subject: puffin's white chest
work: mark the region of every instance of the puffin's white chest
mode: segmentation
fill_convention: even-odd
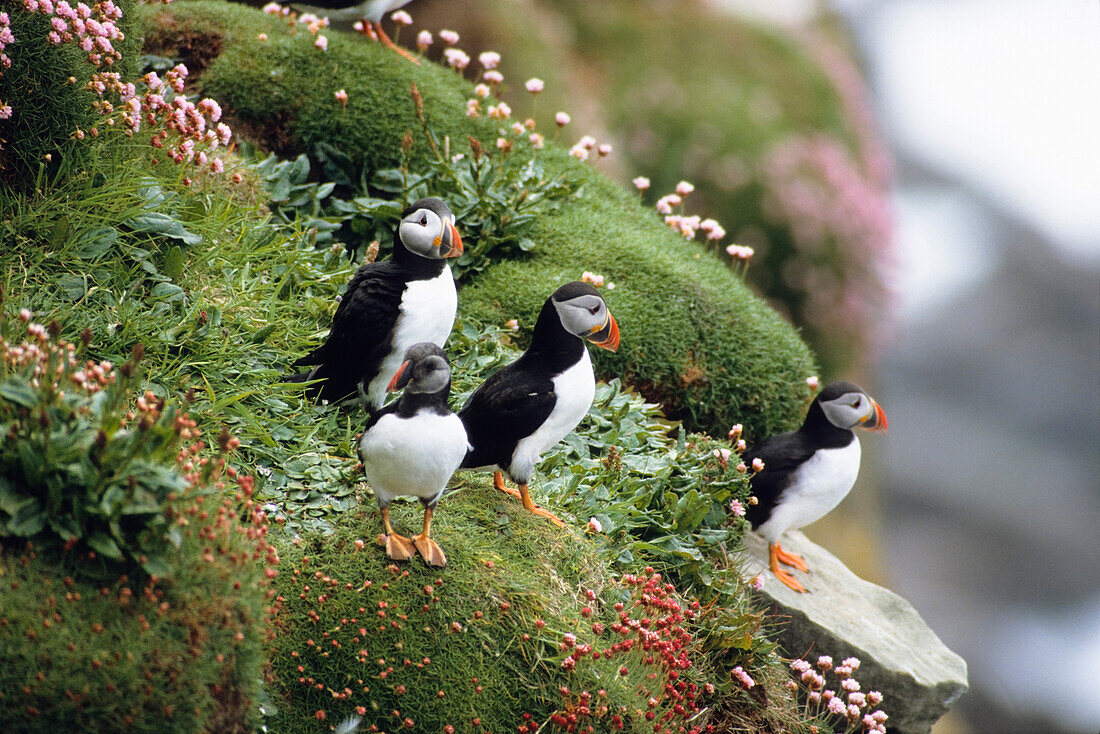
[[[807,461],[793,473],[791,484],[784,490],[768,520],[758,528],[758,532],[773,543],[785,530],[805,527],[834,509],[850,491],[858,475],[861,453],[860,442],[856,439],[845,447],[819,450]]]
[[[467,452],[467,436],[461,420],[453,413],[444,416],[425,412],[410,418],[401,418],[392,413],[384,416],[365,433],[360,442],[359,453],[369,483],[382,505],[388,504],[394,496],[408,495],[429,499],[441,493],[450,477],[458,467]]]
[[[542,453],[556,444],[576,426],[589,410],[595,393],[595,381],[589,353],[585,348],[582,357],[575,365],[553,378],[556,400],[550,416],[535,432],[518,443],[509,472],[517,482],[530,474]]]
[[[402,296],[398,318],[395,322],[390,352],[383,360],[378,373],[370,382],[367,388],[367,401],[375,408],[381,407],[385,401],[386,389],[393,376],[402,363],[406,349],[416,343],[431,342],[443,348],[453,326],[457,307],[457,298],[454,280],[448,265],[439,276],[430,280],[411,281]]]

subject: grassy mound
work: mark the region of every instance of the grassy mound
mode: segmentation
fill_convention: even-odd
[[[593,542],[573,532],[563,534],[490,487],[466,485],[452,492],[440,504],[432,532],[449,557],[446,569],[433,569],[419,561],[395,566],[373,539],[380,526],[377,510],[345,514],[334,535],[307,537],[282,551],[288,571],[279,581],[282,598],[274,647],[278,715],[269,723],[277,732],[321,732],[348,716],[363,716],[363,729],[428,731],[565,731],[570,722],[580,731],[593,724],[600,731],[652,731],[654,717],[674,732],[699,712],[709,671],[692,635],[695,611],[656,576],[613,581]],[[410,530],[419,527],[420,504],[397,506],[397,524]],[[705,730],[705,716],[692,723]]]
[[[200,521],[199,514],[238,511],[232,499],[207,498],[204,508],[191,500],[183,514],[191,523],[167,580],[140,574],[88,573],[98,565],[87,557],[7,542],[0,546],[0,577],[4,601],[0,619],[0,717],[7,730],[27,733],[65,731],[190,732],[251,732],[256,723],[264,650],[267,581],[252,554],[257,546],[223,523]]]
[[[743,423],[750,438],[795,424],[805,392],[804,378],[815,371],[812,357],[793,331],[715,259],[686,246],[634,198],[554,144],[538,154],[550,177],[560,173],[584,191],[555,210],[543,210],[533,225],[534,255],[488,267],[460,297],[460,312],[501,322],[516,317],[528,328],[546,296],[561,282],[576,279],[585,271],[599,271],[618,285],[609,300],[622,329],[622,352],[597,356],[597,369],[604,376],[623,375],[692,428],[723,435],[734,422]],[[208,66],[201,80],[202,91],[217,98],[262,141],[278,150],[312,151],[319,142],[334,145],[370,171],[402,164],[402,141],[407,131],[420,131],[420,122],[407,92],[414,81],[423,97],[424,116],[439,139],[450,137],[453,152],[470,151],[462,142],[469,134],[489,142],[497,136],[497,125],[485,117],[465,118],[465,101],[473,96],[472,85],[436,64],[395,63],[392,52],[380,46],[332,33],[328,52],[318,50],[305,30],[237,6],[197,1],[144,12],[152,48],[179,48],[172,39],[202,34],[219,39],[220,54]],[[414,170],[431,155],[422,135],[416,135],[406,163]],[[332,95],[341,87],[349,95],[346,109]],[[512,165],[521,165],[532,153],[514,152]]]

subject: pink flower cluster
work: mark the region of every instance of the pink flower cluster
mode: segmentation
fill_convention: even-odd
[[[113,126],[116,119],[111,114],[117,112],[129,137],[139,131],[143,123],[153,130],[151,145],[158,149],[166,149],[168,157],[178,164],[208,165],[211,173],[220,173],[225,169],[222,159],[210,156],[210,152],[231,142],[232,132],[228,125],[219,121],[222,115],[221,107],[215,100],[207,98],[193,104],[182,94],[188,73],[186,66],[180,64],[167,72],[163,80],[153,71],[142,78],[147,90],[139,97],[133,84],[123,82],[117,73],[97,72],[86,86],[101,98],[94,103],[99,112],[107,117],[105,124]],[[73,136],[81,140],[88,134],[96,138],[100,131],[94,127],[90,131],[76,130]],[[118,106],[103,98],[107,93],[118,97]]]
[[[115,24],[122,16],[122,12],[112,0],[102,0],[90,7],[81,1],[74,7],[66,0],[24,0],[23,5],[27,12],[52,15],[50,32],[47,37],[51,44],[74,43],[87,53],[87,61],[95,66],[110,66],[121,57],[111,42],[124,40],[124,35]]]
[[[788,682],[787,687],[793,691],[802,690],[808,715],[842,717],[843,721],[838,726],[837,731],[855,732],[857,725],[864,732],[872,734],[885,734],[885,725],[888,715],[880,709],[870,710],[882,703],[883,695],[877,691],[861,692],[861,686],[852,674],[859,668],[860,660],[851,656],[834,668],[831,656],[819,656],[815,667],[803,659],[795,659],[790,665],[794,679]],[[825,674],[831,670],[837,681],[837,690],[827,688]]]

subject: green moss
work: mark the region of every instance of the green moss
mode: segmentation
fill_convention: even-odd
[[[39,551],[21,544],[0,546],[0,584],[4,590],[0,619],[0,717],[7,730],[25,733],[68,731],[120,731],[165,734],[172,732],[251,732],[258,715],[258,698],[263,662],[266,578],[250,554],[256,547],[236,531],[197,521],[198,509],[192,515],[178,558],[172,565],[172,579],[155,581],[89,574],[96,564],[85,557]],[[216,502],[207,501],[207,509],[216,512]]]
[[[278,732],[318,732],[358,711],[364,726],[390,732],[409,725],[422,732],[440,732],[449,724],[458,732],[515,731],[529,719],[541,725],[557,712],[579,714],[579,701],[588,694],[592,715],[580,719],[608,732],[611,715],[620,715],[627,731],[653,731],[645,716],[649,696],[656,696],[655,714],[671,713],[673,702],[663,688],[680,682],[699,697],[708,666],[691,638],[693,613],[674,593],[662,598],[675,605],[663,610],[641,604],[636,584],[614,581],[592,542],[574,532],[563,532],[488,486],[463,485],[440,502],[432,532],[448,556],[445,569],[432,569],[419,560],[397,566],[372,539],[381,527],[377,510],[346,514],[332,536],[311,536],[283,548],[284,572],[278,580],[283,601],[272,651],[279,713],[269,723]],[[652,616],[652,632],[662,640],[679,640],[674,657],[691,663],[682,667],[665,665],[659,645],[609,652],[614,643],[637,636],[633,629],[620,632],[611,627],[622,619]],[[395,526],[409,534],[420,527],[420,503],[394,505]],[[562,663],[584,644],[593,648],[570,665]],[[624,618],[614,607],[624,601]],[[662,618],[679,619],[666,628]],[[566,634],[576,635],[571,647]]]
[[[596,365],[603,376],[623,375],[692,428],[723,435],[732,423],[743,422],[750,439],[796,424],[805,390],[804,378],[814,372],[813,359],[796,334],[721,263],[673,235],[638,200],[589,167],[568,156],[560,146],[551,145],[541,154],[550,175],[561,172],[585,188],[584,196],[544,215],[537,226],[537,254],[532,258],[495,265],[461,293],[460,310],[498,323],[515,317],[529,327],[543,301],[558,283],[579,278],[584,270],[600,272],[619,286],[609,297],[623,332],[622,350],[616,355],[599,355]],[[423,97],[425,114],[436,135],[450,137],[454,151],[464,150],[467,134],[491,141],[497,134],[491,120],[465,118],[465,100],[472,96],[472,86],[451,71],[434,64],[415,65],[394,56],[391,50],[333,33],[327,53],[316,49],[307,33],[288,33],[283,23],[239,7],[204,1],[170,6],[147,15],[151,36],[211,32],[223,38],[223,49],[201,79],[202,92],[216,97],[260,139],[283,151],[308,151],[321,141],[340,147],[368,170],[398,165],[402,137],[420,128],[408,90],[414,81]],[[414,166],[428,155],[420,134],[410,157]],[[350,97],[346,110],[332,96],[341,87]],[[268,33],[268,41],[256,40],[261,29]]]

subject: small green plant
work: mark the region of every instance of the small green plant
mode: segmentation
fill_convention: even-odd
[[[166,512],[173,500],[201,475],[208,478],[215,465],[196,456],[203,446],[192,442],[198,435],[195,422],[155,395],[139,388],[139,366],[145,350],[137,345],[128,361],[119,366],[82,358],[92,337],[89,329],[82,334],[80,346],[56,338],[61,326],[53,321],[48,328],[31,321],[31,313],[24,309],[13,323],[26,331],[23,342],[8,341],[9,321],[0,321],[0,502],[0,538],[25,538],[67,548],[79,545],[109,562],[132,562],[140,565],[147,573],[164,576],[170,572],[167,556],[181,544],[180,528],[171,526]],[[220,443],[223,450],[234,448],[236,441],[225,436]]]

